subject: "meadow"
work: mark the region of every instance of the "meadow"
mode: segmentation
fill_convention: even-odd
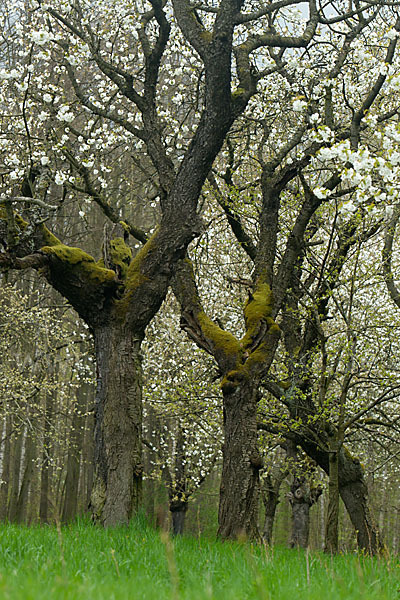
[[[174,539],[151,528],[141,519],[126,528],[101,529],[83,521],[64,527],[44,526],[24,526],[5,524],[0,525],[0,599],[21,600],[137,600],[297,600],[338,600],[373,599],[380,600],[400,598],[400,563],[398,557],[374,558],[355,554],[334,556],[288,549],[283,547],[267,548],[243,542],[219,542],[209,538],[183,537]]]

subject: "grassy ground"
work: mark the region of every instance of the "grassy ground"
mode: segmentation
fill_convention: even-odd
[[[221,543],[208,539],[185,538],[173,540],[163,537],[139,521],[127,529],[102,530],[85,523],[79,523],[58,530],[52,527],[27,527],[11,525],[0,525],[0,599],[21,600],[61,599],[76,600],[243,600],[247,599],[268,600],[326,600],[341,599],[392,600],[400,597],[400,563],[398,559],[385,560],[353,555],[331,557],[280,548],[269,550],[243,543]]]

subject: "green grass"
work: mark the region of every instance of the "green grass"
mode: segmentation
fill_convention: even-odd
[[[62,599],[103,600],[230,600],[298,600],[364,599],[369,600],[400,599],[400,564],[398,559],[385,560],[353,555],[330,557],[321,554],[278,548],[270,550],[244,543],[222,543],[211,540],[186,537],[180,539],[160,538],[160,534],[139,521],[127,528],[103,530],[82,522],[61,529],[45,526],[28,527],[0,524],[0,599],[21,600]]]

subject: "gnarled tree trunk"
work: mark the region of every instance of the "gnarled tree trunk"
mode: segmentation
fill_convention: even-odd
[[[97,361],[97,388],[95,412],[95,475],[91,501],[93,516],[105,526],[110,526],[128,523],[131,517],[138,509],[141,499],[142,477],[142,402],[141,391],[142,371],[140,351],[142,338],[123,325],[115,321],[111,321],[95,330],[95,342]]]
[[[219,523],[218,536],[224,539],[230,538],[247,537],[251,539],[259,537],[257,525],[258,521],[259,492],[259,471],[262,466],[262,461],[257,446],[257,390],[246,380],[231,393],[224,393],[225,439],[223,449],[223,466],[221,479],[219,513]]]

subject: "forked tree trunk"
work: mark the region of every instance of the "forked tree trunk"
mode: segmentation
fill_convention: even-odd
[[[94,519],[105,526],[127,524],[134,513],[138,510],[141,499],[142,477],[142,407],[141,388],[142,372],[140,350],[142,338],[136,335],[127,328],[117,322],[111,322],[94,331],[97,362],[97,387],[95,413],[95,470],[94,483],[91,498],[91,506]]]
[[[262,466],[262,461],[257,446],[257,394],[256,387],[246,380],[230,394],[224,393],[224,430],[223,465],[220,490],[219,523],[218,536],[224,539],[236,539],[242,537],[254,539],[259,537],[258,526],[259,484],[259,471]]]

